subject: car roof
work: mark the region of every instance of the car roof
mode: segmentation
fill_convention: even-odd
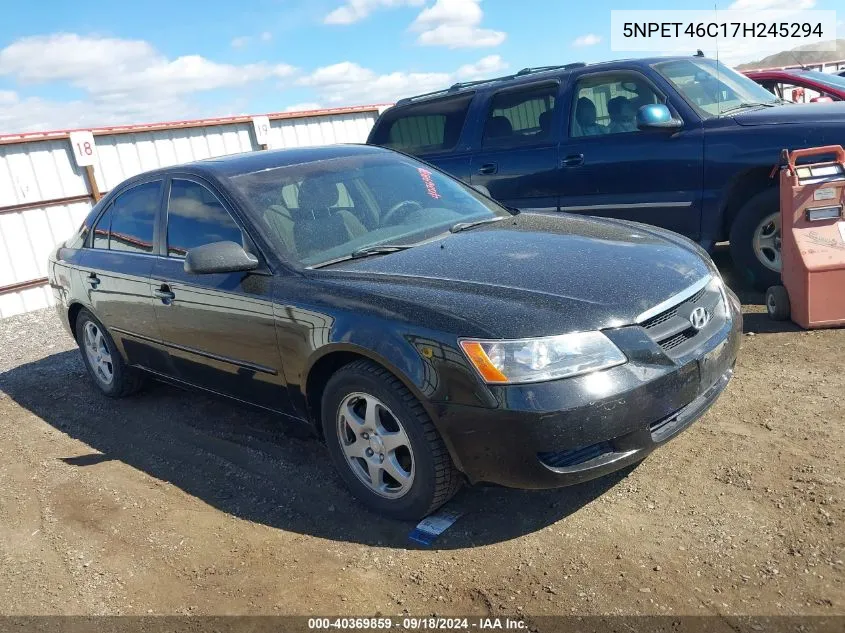
[[[291,148],[273,150],[253,151],[206,159],[157,169],[145,172],[129,180],[133,180],[159,175],[165,176],[174,173],[193,174],[219,178],[227,178],[247,173],[258,171],[352,156],[379,153],[394,153],[390,149],[361,144],[338,144],[334,145]]]
[[[544,79],[552,79],[570,74],[574,70],[588,68],[592,71],[613,70],[621,65],[645,67],[655,63],[691,59],[691,56],[664,56],[662,57],[636,58],[593,63],[576,62],[562,65],[525,68],[514,74],[493,78],[457,83],[447,88],[432,92],[401,99],[396,103],[395,107],[400,107],[414,103],[447,97],[451,97],[478,91],[487,91],[499,89],[505,86],[516,86],[525,83],[531,83]],[[703,59],[698,54],[694,59]]]

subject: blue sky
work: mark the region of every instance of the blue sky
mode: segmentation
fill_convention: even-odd
[[[610,51],[610,9],[711,9],[714,3],[680,0],[567,2],[563,0],[267,0],[146,0],[142,2],[116,2],[112,0],[39,0],[35,2],[6,2],[0,24],[0,133],[44,129],[103,125],[387,102],[401,96],[438,88],[456,80],[491,76],[524,67],[578,61],[595,61],[633,55]],[[732,4],[754,9],[773,7],[835,9],[840,0],[737,0]],[[719,0],[719,8],[729,8],[731,1]]]

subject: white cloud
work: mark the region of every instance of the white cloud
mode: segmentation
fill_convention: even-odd
[[[594,33],[588,33],[585,35],[580,35],[573,40],[572,41],[572,45],[578,48],[585,46],[594,46],[600,42],[601,42],[601,37],[600,37]]]
[[[357,22],[366,18],[371,13],[380,8],[390,8],[402,6],[421,6],[425,0],[348,0],[347,3],[335,9],[325,16],[324,23],[329,24],[349,24]]]
[[[272,33],[268,31],[265,31],[261,33],[259,37],[262,42],[267,42],[271,41],[273,37]]]
[[[589,33],[578,37],[572,42],[572,46],[577,47],[587,47],[596,45],[601,42],[601,37],[593,33]]]
[[[241,48],[246,46],[250,42],[251,38],[250,36],[240,36],[232,39],[230,43],[232,48]]]
[[[467,80],[491,77],[495,73],[499,72],[507,68],[508,64],[502,60],[501,56],[497,55],[489,55],[472,64],[461,65],[455,73],[458,78]]]
[[[18,96],[16,92],[8,90],[0,90],[0,104],[13,104],[18,102]]]
[[[465,64],[454,72],[423,73],[413,72],[394,72],[381,75],[356,63],[347,61],[317,69],[313,73],[298,80],[299,85],[312,87],[324,101],[331,105],[391,102],[399,98],[446,88],[457,81],[486,77],[508,66],[498,55],[491,55],[480,60],[474,64]]]
[[[506,33],[480,27],[483,17],[483,12],[480,6],[480,0],[436,0],[433,5],[422,10],[409,28],[418,33],[417,44],[429,46],[444,46],[450,48],[493,47],[500,45],[506,38]]]
[[[83,91],[84,99],[66,103],[34,98],[18,99],[15,107],[3,112],[2,129],[13,131],[25,129],[142,122],[156,119],[203,115],[186,100],[191,95],[203,91],[244,86],[258,81],[289,76],[295,72],[294,67],[284,64],[255,63],[243,65],[221,64],[197,55],[191,55],[168,59],[145,41],[70,34],[55,34],[20,38],[0,51],[0,76],[9,76],[20,84],[66,83]]]
[[[282,111],[287,112],[301,112],[314,110],[318,110],[324,108],[319,103],[313,102],[305,102],[303,103],[299,103],[288,106]]]

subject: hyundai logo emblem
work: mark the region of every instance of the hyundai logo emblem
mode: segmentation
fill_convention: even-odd
[[[700,330],[706,326],[710,319],[710,315],[704,307],[696,307],[690,315],[689,320],[693,328]]]

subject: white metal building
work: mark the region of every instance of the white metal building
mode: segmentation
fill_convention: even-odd
[[[361,106],[293,113],[266,114],[269,128],[259,145],[257,133],[259,122],[248,116],[93,129],[94,148],[91,168],[78,166],[71,145],[72,130],[0,136],[0,318],[46,307],[52,303],[52,293],[46,283],[46,262],[50,250],[78,227],[95,200],[127,178],[150,169],[212,157],[256,150],[350,142],[364,142],[378,114],[385,106]]]

